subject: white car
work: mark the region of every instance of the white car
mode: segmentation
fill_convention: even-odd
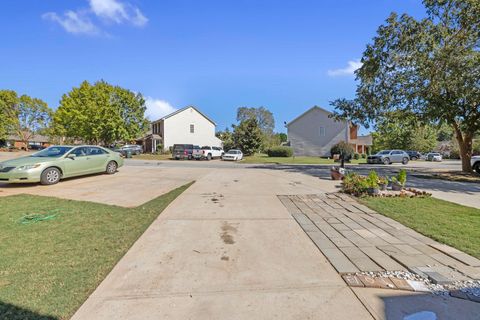
[[[220,158],[223,156],[224,152],[224,150],[220,147],[203,146],[201,147],[202,153],[202,158],[205,159],[210,160],[216,158]]]
[[[439,153],[428,153],[426,157],[426,161],[436,161],[441,162],[442,160],[442,155]]]
[[[473,170],[480,174],[480,155],[476,155],[478,156],[472,156],[471,161],[471,165]]]
[[[243,159],[243,154],[240,150],[236,149],[231,149],[233,150],[230,150],[226,153],[223,155],[222,159],[228,161],[238,161]]]

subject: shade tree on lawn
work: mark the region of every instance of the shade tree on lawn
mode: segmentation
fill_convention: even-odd
[[[93,144],[110,144],[119,141],[127,142],[135,140],[145,132],[148,126],[148,122],[145,116],[146,107],[144,98],[140,93],[136,93],[118,86],[114,86],[104,81],[99,81],[93,84],[83,81],[80,86],[73,89],[62,97],[60,104],[54,116],[53,128],[57,134],[64,137],[77,138]]]
[[[361,60],[363,66],[356,71],[356,77],[359,82],[356,92],[356,96],[353,100],[339,99],[332,102],[338,118],[348,118],[368,127],[373,122],[384,120],[393,111],[399,110],[414,114],[419,121],[428,124],[446,123],[452,128],[459,147],[462,163],[462,171],[472,172],[470,161],[472,154],[472,144],[475,133],[480,129],[480,0],[423,0],[427,13],[426,18],[419,20],[407,14],[399,15],[393,12],[388,18],[385,24],[379,27],[372,43],[368,44]]]
[[[43,100],[26,95],[19,96],[15,91],[7,90],[0,90],[0,137],[6,138],[4,137],[10,133],[18,136],[20,141],[24,143],[25,149],[28,150],[28,141],[41,131],[47,128],[50,122],[53,112]]]

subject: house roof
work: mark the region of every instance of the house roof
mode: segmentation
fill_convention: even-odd
[[[303,117],[311,112],[315,110],[319,110],[325,112],[329,115],[333,113],[323,108],[318,106],[314,106],[303,113],[291,121],[287,124],[286,123],[287,128],[289,126]]]
[[[194,109],[196,111],[200,114],[206,119],[216,126],[216,123],[211,119],[195,107],[193,106],[187,106],[183,108],[169,114],[163,117],[158,120],[152,122],[157,122],[161,120],[164,120],[173,116],[189,109],[190,108]]]

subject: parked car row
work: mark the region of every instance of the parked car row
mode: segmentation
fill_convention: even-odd
[[[413,161],[421,159],[427,161],[442,161],[443,159],[441,154],[437,152],[430,152],[424,155],[418,151],[388,150],[382,150],[375,154],[367,157],[367,163],[372,164],[387,164],[398,163],[407,164],[411,160]]]
[[[236,149],[230,150],[226,153],[224,151],[221,147],[209,146],[201,146],[189,144],[174,144],[172,151],[172,157],[176,160],[193,160],[191,159],[200,160],[207,160],[218,159],[238,161],[243,159],[243,153],[239,150]]]

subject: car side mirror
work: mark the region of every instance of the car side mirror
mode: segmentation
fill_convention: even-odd
[[[70,154],[66,157],[73,160],[75,160],[76,156],[75,154]]]

